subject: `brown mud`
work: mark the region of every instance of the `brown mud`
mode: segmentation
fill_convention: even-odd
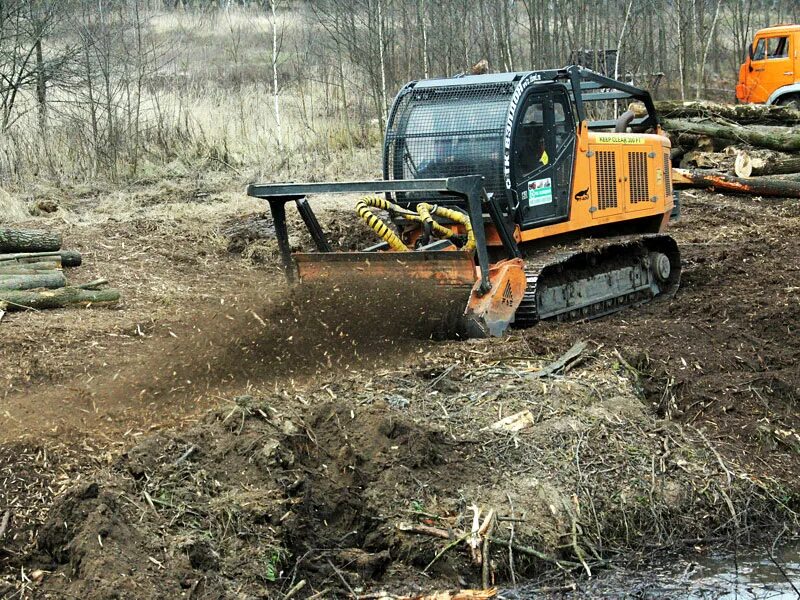
[[[481,570],[459,537],[471,528],[473,507],[499,515],[489,549],[491,581],[503,585],[532,578],[557,586],[602,568],[623,553],[745,537],[784,523],[797,527],[800,431],[798,356],[798,248],[793,239],[800,221],[797,204],[684,194],[684,219],[672,229],[684,256],[683,287],[673,299],[584,324],[544,324],[502,339],[445,343],[425,339],[431,324],[409,307],[443,299],[410,297],[399,288],[344,286],[311,308],[302,296],[289,305],[275,270],[210,251],[183,273],[175,272],[175,255],[191,254],[192,242],[173,235],[171,255],[114,273],[123,281],[176,279],[183,286],[165,307],[153,285],[129,290],[131,300],[118,309],[15,316],[3,324],[6,391],[3,468],[12,483],[1,497],[11,516],[2,553],[7,595],[61,598],[282,597],[295,583],[307,582],[297,597],[342,597],[384,589],[404,592],[481,585]],[[534,373],[580,340],[588,340],[587,350],[566,371],[542,379]],[[274,241],[248,238],[236,251],[246,255],[274,260]],[[523,430],[509,431],[496,423],[527,410],[530,416]],[[56,327],[44,355],[36,318]],[[450,532],[450,541],[407,530],[422,526]],[[161,235],[144,232],[125,239],[155,244]],[[151,319],[142,336],[137,333],[149,311]],[[86,342],[107,332],[98,348]],[[114,259],[97,266],[114,271]]]

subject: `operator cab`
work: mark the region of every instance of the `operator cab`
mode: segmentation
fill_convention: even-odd
[[[635,131],[658,128],[658,121],[650,95],[645,91],[573,65],[565,69],[433,79],[408,83],[398,94],[389,114],[384,145],[384,180],[444,178],[478,174],[484,177],[483,188],[510,229],[517,226],[522,232],[570,221],[573,201],[589,199],[590,183],[587,170],[576,174],[579,123],[586,122],[588,129],[614,131],[618,124],[616,120],[590,120],[584,103],[600,103],[592,113],[600,114],[622,100],[637,100],[645,105],[646,114],[625,124]],[[605,218],[610,207],[622,210],[622,203],[617,198],[616,185],[629,182],[624,175],[617,182],[614,151],[602,151],[603,164],[593,179],[604,178],[602,187],[611,196],[593,208],[592,219]],[[421,192],[399,192],[393,195],[396,202],[412,209],[420,202],[457,205],[457,198]],[[658,159],[659,175],[648,167],[641,173],[663,178],[663,156],[645,156],[644,161]],[[652,196],[645,186],[635,192],[649,202]],[[627,163],[619,163],[620,174],[631,168]],[[573,199],[573,184],[582,182]]]
[[[542,82],[530,73],[503,73],[413,82],[399,93],[390,113],[385,142],[384,175],[386,179],[435,178],[479,174],[485,178],[485,190],[505,208],[504,212],[524,229],[568,219],[570,184],[574,161],[576,122],[567,87],[561,82]],[[398,199],[411,205],[424,200],[447,202],[418,193],[405,193]]]
[[[522,96],[512,128],[510,178],[511,188],[509,192],[517,208],[521,225],[523,229],[567,219],[569,214],[569,199],[576,138],[576,125],[566,88],[559,84],[531,86]]]

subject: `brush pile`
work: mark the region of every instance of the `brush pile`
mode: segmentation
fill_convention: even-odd
[[[107,282],[102,279],[79,285],[69,285],[62,269],[80,266],[82,258],[79,252],[62,250],[62,235],[44,231],[0,228],[0,317],[6,310],[17,310],[59,308],[72,304],[85,303],[114,302],[119,299],[119,291],[112,289],[101,289]]]
[[[673,165],[680,167],[672,172],[676,187],[699,187],[724,193],[791,198],[800,198],[800,111],[784,106],[746,105],[729,105],[706,102],[678,102],[665,101],[656,103],[656,107],[671,140]]]

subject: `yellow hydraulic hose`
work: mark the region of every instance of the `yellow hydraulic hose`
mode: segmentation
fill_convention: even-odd
[[[440,237],[448,239],[458,235],[452,229],[444,227],[432,218],[431,212],[435,211],[436,207],[426,203],[421,203],[417,205],[418,218],[414,219],[431,225],[434,234]]]
[[[401,240],[380,218],[373,214],[369,207],[372,207],[388,210],[395,205],[385,199],[378,197],[365,197],[358,201],[356,205],[356,210],[361,219],[384,241],[389,245],[392,250],[402,252],[410,250]]]
[[[472,226],[468,216],[459,211],[436,205],[432,205],[425,203],[421,203],[417,205],[417,210],[421,220],[432,223],[434,230],[438,231],[446,228],[438,224],[431,216],[433,214],[449,219],[464,226],[467,237],[467,241],[462,250],[473,250],[476,246]],[[452,230],[446,229],[450,233],[444,237],[452,237],[453,233]]]
[[[417,204],[416,213],[391,202],[382,197],[376,196],[370,196],[360,199],[356,206],[357,213],[378,236],[389,245],[392,250],[399,251],[409,251],[409,249],[402,241],[380,218],[373,214],[370,207],[393,212],[408,220],[430,224],[433,232],[438,237],[450,239],[458,235],[453,230],[438,223],[431,215],[436,215],[450,220],[464,226],[467,237],[467,241],[463,248],[468,251],[474,249],[476,245],[471,223],[469,217],[460,211],[426,203]]]

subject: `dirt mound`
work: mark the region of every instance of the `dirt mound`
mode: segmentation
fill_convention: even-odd
[[[480,575],[460,537],[471,528],[473,503],[485,514],[491,507],[499,517],[491,548],[491,570],[497,582],[536,575],[557,567],[570,572],[599,568],[609,554],[628,548],[702,537],[769,522],[785,509],[771,498],[772,489],[721,460],[704,438],[650,416],[622,375],[610,375],[605,369],[609,354],[590,354],[587,367],[548,381],[531,376],[542,364],[520,357],[525,340],[507,342],[508,357],[487,358],[487,342],[441,345],[436,353],[400,366],[377,367],[373,375],[319,378],[315,384],[259,398],[245,396],[213,412],[201,423],[185,431],[155,434],[123,455],[113,468],[78,486],[57,503],[39,536],[38,553],[26,566],[50,571],[40,589],[42,597],[81,596],[85,598],[179,596],[206,598],[278,597],[302,579],[309,590],[329,595],[387,587],[479,585]],[[506,430],[497,421],[519,411],[530,411],[529,423],[519,431]],[[443,532],[448,539],[425,535],[425,527]]]
[[[67,578],[49,577],[43,596],[80,595],[88,598],[177,596],[187,593],[198,598],[261,597],[264,584],[288,581],[289,576],[328,577],[338,568],[347,571],[353,586],[359,577],[369,580],[382,576],[391,561],[386,541],[376,534],[374,516],[367,511],[365,493],[390,463],[400,462],[413,470],[440,463],[440,434],[423,431],[413,423],[378,406],[369,407],[355,419],[352,410],[325,404],[304,416],[291,419],[267,403],[241,396],[233,407],[210,415],[205,423],[179,436],[158,434],[128,452],[107,476],[76,487],[63,497],[41,530],[38,543],[43,568],[64,572]],[[339,425],[346,421],[355,424],[342,432]]]

